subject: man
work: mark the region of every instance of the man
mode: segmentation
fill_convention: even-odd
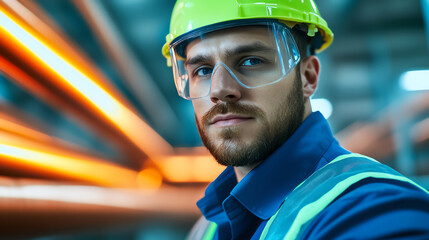
[[[332,42],[333,34],[317,10],[313,0],[264,1],[238,0],[179,0],[173,11],[170,30],[162,52],[173,67],[175,82],[179,95],[193,103],[197,125],[204,144],[219,163],[229,167],[207,188],[205,196],[197,203],[203,215],[190,234],[190,239],[353,239],[381,239],[401,237],[424,239],[429,239],[429,197],[428,192],[390,168],[364,156],[353,154],[342,148],[334,138],[326,121],[319,112],[312,113],[309,99],[317,87],[320,67],[319,59],[313,54],[324,49]]]

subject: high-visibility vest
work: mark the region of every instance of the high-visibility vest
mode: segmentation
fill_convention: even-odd
[[[277,212],[268,221],[260,237],[261,240],[268,239],[282,239],[286,240],[293,239],[300,239],[314,218],[320,213],[332,202],[352,185],[366,178],[377,178],[409,183],[421,189],[429,195],[428,191],[389,167],[370,158],[359,154],[352,153],[339,156],[329,163],[315,172],[308,178],[294,189],[286,198]],[[188,239],[191,240],[197,239],[210,240],[214,238],[217,227],[215,223],[207,221],[203,216],[197,223],[191,232]]]

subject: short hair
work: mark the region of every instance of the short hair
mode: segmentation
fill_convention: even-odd
[[[307,34],[307,30],[308,28],[304,25],[295,25],[291,30],[292,36],[293,36],[298,48],[301,58],[301,59],[305,59],[305,58],[315,54],[315,50],[319,48],[320,48],[323,43],[323,38],[320,32],[316,32],[315,36],[310,38]]]

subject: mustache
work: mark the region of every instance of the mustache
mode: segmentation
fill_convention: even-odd
[[[253,117],[263,117],[264,115],[263,111],[259,108],[257,107],[252,105],[235,103],[225,102],[227,103],[221,103],[217,104],[211,108],[208,112],[204,114],[201,120],[204,125],[207,125],[209,121],[217,115],[230,113],[235,114],[249,115]]]

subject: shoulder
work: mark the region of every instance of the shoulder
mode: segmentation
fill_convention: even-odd
[[[343,193],[339,196],[316,217],[309,226],[304,236],[310,239],[333,239],[340,236],[342,238],[354,238],[358,236],[363,239],[378,239],[416,236],[416,239],[429,239],[429,194],[409,183],[385,179],[367,178],[352,185]]]

